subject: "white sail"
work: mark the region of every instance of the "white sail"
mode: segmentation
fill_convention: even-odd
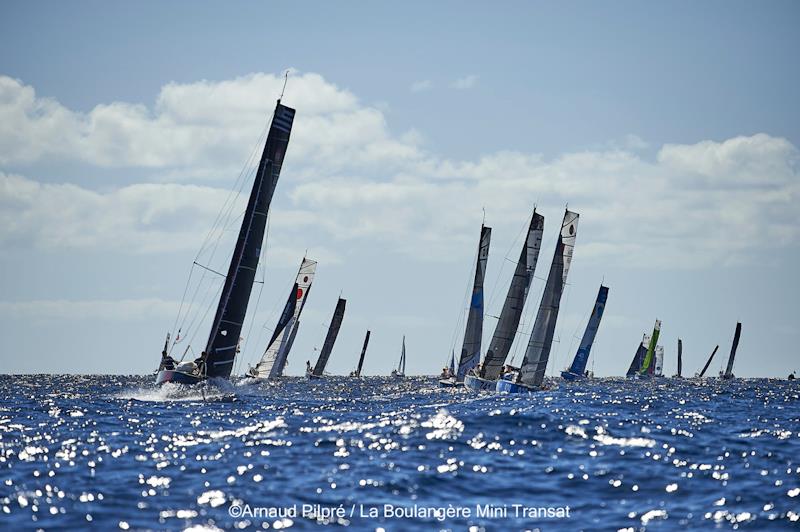
[[[534,387],[540,387],[543,382],[551,348],[562,294],[566,281],[571,261],[576,238],[579,214],[566,210],[564,217],[558,241],[540,305],[520,371],[519,377],[522,383]]]
[[[250,375],[260,378],[276,378],[282,376],[293,340],[297,329],[298,321],[314,278],[317,262],[304,258],[299,269],[297,277],[283,313],[274,333],[272,339],[256,367],[251,370]]]
[[[662,345],[657,345],[655,351],[655,363],[654,372],[655,376],[663,376],[663,371],[664,349]]]

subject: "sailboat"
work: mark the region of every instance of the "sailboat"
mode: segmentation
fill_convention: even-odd
[[[483,285],[491,237],[491,228],[482,224],[476,265],[469,311],[464,335],[462,348],[457,370],[453,378],[440,380],[440,385],[450,387],[462,385],[465,374],[478,363],[480,358],[484,309]]]
[[[544,217],[537,213],[534,209],[528,229],[527,235],[522,248],[501,313],[488,349],[479,370],[468,373],[464,376],[464,386],[474,391],[485,390],[495,390],[497,379],[500,375],[515,338],[540,252],[544,221]]]
[[[649,345],[651,336],[645,333],[640,344],[638,346],[630,366],[626,374],[626,378],[634,378],[641,367],[645,355],[647,351],[647,346]]]
[[[677,373],[673,378],[682,378],[682,340],[678,337],[677,352]]]
[[[263,243],[268,212],[277,183],[288,144],[295,113],[294,109],[282,105],[279,98],[274,112],[268,134],[243,217],[241,225],[205,348],[197,359],[191,362],[175,361],[170,355],[168,349],[164,349],[156,378],[157,385],[168,382],[194,384],[209,378],[229,378],[239,346],[240,337]]]
[[[663,377],[663,370],[664,350],[663,346],[657,344],[655,351],[653,377]]]
[[[352,377],[360,377],[370,337],[371,332],[367,329],[361,352],[357,367],[350,375]]]
[[[571,366],[566,370],[561,373],[562,378],[572,381],[586,378],[585,372],[591,349],[602,318],[608,295],[608,287],[601,285],[596,300],[595,304],[579,346]]]
[[[405,378],[406,362],[406,355],[405,334],[402,340],[401,354],[397,369],[392,370],[391,375],[392,378]]]
[[[700,372],[697,376],[697,378],[703,378],[715,355],[718,350],[719,346],[720,345],[716,345],[708,359],[706,363]]]
[[[328,361],[339,331],[343,318],[346,304],[346,300],[340,297],[337,302],[335,309],[329,328],[316,364],[312,369],[309,363],[307,362],[306,376],[310,379],[319,379],[323,377],[324,371]]]
[[[655,322],[648,347],[643,359],[641,366],[635,374],[635,377],[640,379],[651,378],[654,374],[654,370],[655,366],[654,362],[657,343],[660,334],[661,322],[658,318]]]
[[[541,391],[554,336],[556,323],[560,307],[560,302],[571,262],[576,239],[579,214],[566,209],[553,259],[526,352],[519,371],[515,374],[505,375],[498,380],[496,386],[496,392],[523,393],[540,390]]]
[[[733,373],[732,373],[734,361],[740,338],[741,332],[741,323],[738,321],[735,330],[734,338],[732,344],[731,350],[725,372],[721,376],[722,379],[733,379],[734,377]]]
[[[296,279],[278,323],[267,348],[256,366],[248,370],[247,376],[258,379],[275,379],[281,377],[287,362],[289,353],[300,324],[299,319],[309,293],[315,274],[317,262],[303,257]]]

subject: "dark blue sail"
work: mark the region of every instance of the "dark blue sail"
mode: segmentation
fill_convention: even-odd
[[[295,113],[294,109],[284,106],[278,101],[262,155],[256,174],[236,244],[233,253],[204,354],[205,372],[206,377],[229,377],[231,373],[263,243],[268,211],[277,184],[288,143]]]
[[[328,361],[339,331],[344,315],[346,303],[345,299],[339,298],[320,354],[312,373],[313,376],[318,377],[322,376]]]
[[[639,345],[629,368],[626,373],[626,377],[633,377],[640,370],[644,357],[646,353],[647,349],[644,344],[649,341],[646,334],[642,341]]]
[[[596,300],[594,307],[575,357],[568,371],[571,375],[580,376],[584,375],[592,346],[602,318],[608,295],[608,287],[601,285]]]

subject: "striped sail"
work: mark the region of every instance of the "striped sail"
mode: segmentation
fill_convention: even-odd
[[[528,230],[501,313],[487,352],[485,356],[480,377],[495,381],[499,376],[513,343],[523,311],[538,259],[543,232],[544,218],[534,210]]]
[[[231,373],[263,243],[268,212],[279,177],[293,122],[295,110],[283,105],[278,101],[245,212],[239,233],[203,356],[206,376],[228,378]]]
[[[322,376],[328,361],[339,331],[344,315],[346,303],[345,299],[339,298],[321,351],[313,370],[313,375],[318,377]]]
[[[457,381],[462,382],[466,373],[472,369],[478,362],[480,357],[484,311],[484,301],[483,286],[491,236],[491,228],[482,225],[474,280],[470,305],[457,374]]]
[[[520,381],[528,386],[540,387],[543,382],[551,348],[562,294],[566,281],[572,257],[577,234],[578,214],[567,210],[563,219],[559,237],[539,308],[519,375]]]
[[[291,345],[290,339],[296,332],[295,326],[303,309],[314,278],[317,262],[309,259],[303,258],[296,279],[281,316],[266,350],[257,366],[251,371],[251,375],[261,378],[276,378],[282,376]]]
[[[656,319],[650,341],[641,366],[639,370],[639,374],[642,375],[648,374],[649,375],[653,373],[654,360],[655,350],[660,332],[661,321]]]
[[[593,310],[586,327],[584,334],[569,371],[574,374],[579,375],[584,374],[592,346],[602,318],[608,295],[608,287],[601,285],[596,300]]]

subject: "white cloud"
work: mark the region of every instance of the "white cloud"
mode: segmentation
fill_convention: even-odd
[[[413,83],[410,88],[411,92],[421,92],[429,90],[434,86],[430,80],[421,80]]]
[[[457,79],[451,84],[452,88],[460,90],[464,90],[472,88],[476,85],[479,76],[473,75],[467,75],[467,76]]]

